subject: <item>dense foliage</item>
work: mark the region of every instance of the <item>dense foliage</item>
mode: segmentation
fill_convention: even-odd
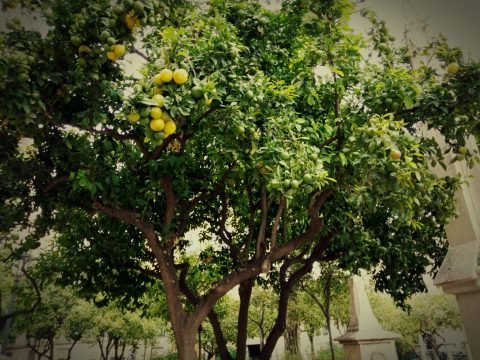
[[[164,286],[167,307],[181,360],[194,358],[195,335],[206,316],[219,331],[213,305],[229,291],[240,284],[239,324],[246,321],[254,280],[273,283],[279,293],[278,316],[261,354],[267,359],[285,326],[289,293],[316,262],[336,260],[346,270],[373,269],[377,288],[391,293],[399,302],[425,287],[421,276],[427,267],[435,271],[446,253],[444,226],[455,213],[454,194],[460,179],[432,172],[432,166],[443,166],[448,159],[475,164],[476,152],[465,146],[468,135],[478,135],[480,67],[440,39],[428,44],[414,60],[408,48],[395,48],[384,23],[365,11],[373,26],[370,39],[354,33],[347,24],[354,7],[348,0],[285,0],[281,12],[269,12],[252,1],[213,0],[203,9],[176,1],[87,1],[51,0],[22,2],[40,13],[48,26],[45,32],[34,31],[14,19],[0,38],[0,161],[1,231],[30,230],[17,252],[37,247],[44,234],[55,234],[55,246],[45,262],[49,272],[61,272],[58,282],[75,286],[87,297],[120,298],[129,304],[160,278]],[[196,251],[186,233],[197,229],[207,245]],[[237,357],[244,356],[246,325],[237,339]],[[214,332],[224,359],[228,357],[221,331]],[[432,67],[429,57],[437,60],[440,67]]]

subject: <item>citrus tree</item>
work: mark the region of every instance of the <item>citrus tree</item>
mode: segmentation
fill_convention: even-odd
[[[395,48],[384,23],[366,11],[373,24],[368,39],[354,33],[347,24],[354,7],[348,0],[288,0],[278,12],[265,11],[256,2],[215,0],[199,8],[176,1],[141,0],[109,1],[42,0],[4,2],[6,10],[17,4],[43,18],[46,30],[37,31],[13,18],[0,38],[1,230],[28,229],[29,235],[20,251],[38,246],[43,235],[54,232],[56,240],[52,263],[63,273],[57,281],[74,284],[85,296],[134,300],[154,282],[160,279],[180,359],[195,359],[195,335],[206,316],[212,323],[222,357],[229,358],[213,308],[225,294],[240,284],[240,301],[237,358],[244,358],[249,302],[255,280],[273,282],[278,292],[277,317],[260,356],[268,359],[285,328],[288,299],[294,287],[317,261],[336,260],[343,269],[374,268],[377,287],[388,291],[400,302],[424,286],[421,275],[429,265],[435,271],[447,249],[444,226],[455,211],[453,195],[459,184],[458,177],[434,175],[431,166],[445,166],[445,157],[474,166],[476,151],[465,146],[467,135],[478,135],[479,66],[440,39],[423,48],[414,62],[407,48]],[[200,228],[200,239],[211,243],[198,253],[192,251],[188,231]],[[197,267],[182,259],[198,254]],[[437,137],[423,136],[423,129],[437,130]],[[437,138],[447,144],[441,149]]]

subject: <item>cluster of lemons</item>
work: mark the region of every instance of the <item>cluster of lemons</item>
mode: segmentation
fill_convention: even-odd
[[[114,61],[124,56],[126,52],[126,48],[125,45],[121,44],[115,44],[117,45],[113,45],[110,47],[110,51],[107,51],[106,55],[109,60]]]
[[[156,105],[149,108],[149,115],[151,119],[149,125],[151,130],[157,133],[162,133],[164,138],[176,132],[176,124],[164,108],[165,102],[164,96],[157,92],[152,98]],[[169,69],[163,69],[152,78],[153,83],[158,86],[167,83],[169,83],[173,80],[176,84],[181,85],[188,81],[189,73],[184,69],[177,69],[173,71]],[[136,123],[141,119],[141,115],[137,112],[131,112],[127,117],[131,123]]]

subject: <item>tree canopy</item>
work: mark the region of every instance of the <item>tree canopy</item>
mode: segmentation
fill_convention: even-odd
[[[422,275],[428,267],[435,272],[447,250],[444,226],[455,213],[454,194],[461,179],[432,172],[432,166],[446,167],[446,160],[476,163],[476,151],[465,146],[468,135],[479,136],[479,65],[439,38],[426,45],[415,55],[393,43],[385,24],[368,11],[363,13],[373,24],[368,38],[354,33],[347,23],[355,5],[346,0],[287,0],[278,12],[267,11],[254,1],[212,0],[204,8],[177,1],[140,0],[108,1],[49,0],[45,1],[9,1],[3,7],[21,6],[41,15],[48,29],[43,34],[14,19],[0,37],[0,196],[1,232],[29,229],[18,253],[39,246],[41,237],[54,233],[55,241],[48,265],[63,275],[57,281],[73,285],[86,296],[134,300],[160,278],[166,295],[166,303],[180,358],[193,360],[196,331],[207,316],[215,327],[214,304],[238,284],[242,291],[238,323],[247,320],[249,299],[255,282],[271,282],[279,292],[278,316],[261,354],[268,359],[285,326],[288,297],[295,286],[316,262],[336,260],[343,270],[373,269],[377,288],[389,292],[400,302],[424,287]],[[211,244],[199,252],[192,249],[187,232],[200,228],[200,240]],[[218,343],[223,344],[221,331],[214,332]],[[127,65],[139,64],[133,75]]]

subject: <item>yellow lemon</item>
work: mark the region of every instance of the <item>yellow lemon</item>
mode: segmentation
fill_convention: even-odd
[[[140,120],[141,117],[139,113],[135,112],[131,112],[127,117],[130,122],[134,123]]]
[[[163,84],[162,77],[160,73],[155,75],[154,76],[152,80],[156,85],[160,85]]]
[[[150,128],[154,131],[162,131],[164,128],[165,124],[163,120],[161,119],[153,119],[150,123]]]
[[[124,45],[122,44],[117,44],[113,46],[113,51],[118,58],[124,56],[126,52],[126,49]]]
[[[170,115],[169,116],[168,112],[164,111],[162,111],[162,115],[161,118],[165,121],[172,121],[172,119]]]
[[[118,60],[117,59],[117,57],[115,53],[111,51],[110,51],[106,53],[107,58],[112,61]]]
[[[457,73],[460,69],[460,67],[458,63],[456,62],[451,62],[447,67],[447,72],[452,75]]]
[[[165,102],[165,98],[160,94],[155,94],[152,98],[152,100],[156,102],[158,107],[163,107]]]
[[[158,74],[160,75],[160,79],[163,83],[167,83],[171,81],[173,76],[173,74],[171,70],[169,69],[164,69]]]
[[[163,131],[164,131],[166,137],[174,133],[175,133],[176,129],[176,124],[172,121],[166,121],[164,125]]]
[[[162,110],[158,107],[152,107],[150,111],[150,116],[154,119],[161,119],[162,114]]]
[[[180,85],[185,83],[188,79],[188,72],[184,69],[176,69],[173,73],[173,78],[174,82]]]

